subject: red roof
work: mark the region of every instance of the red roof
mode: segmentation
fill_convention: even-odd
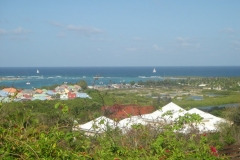
[[[126,118],[128,118],[130,116],[142,115],[145,114],[151,113],[156,110],[155,109],[153,106],[141,106],[132,104],[128,105],[122,105],[116,104],[112,106],[103,106],[102,109],[103,113],[104,111],[104,115],[110,118],[120,120]]]
[[[68,92],[68,98],[70,99],[72,99],[76,98],[76,93],[70,92]]]
[[[24,95],[22,96],[26,99],[31,99],[33,97],[30,95]]]
[[[4,88],[3,90],[9,93],[15,93],[17,90],[16,89],[11,87],[12,88]]]

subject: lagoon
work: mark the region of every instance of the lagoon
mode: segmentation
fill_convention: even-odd
[[[208,111],[214,108],[218,108],[216,107],[220,108],[229,107],[236,107],[240,106],[240,104],[238,103],[233,103],[231,104],[225,104],[221,105],[211,106],[197,107],[197,108],[201,110]]]

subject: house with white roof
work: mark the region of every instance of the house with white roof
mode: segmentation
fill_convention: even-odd
[[[92,99],[87,93],[83,93],[77,92],[76,95],[77,98],[87,98]]]
[[[61,94],[60,97],[61,100],[68,100],[68,94]]]
[[[0,90],[0,97],[7,97],[8,96],[8,92],[4,90]]]
[[[32,99],[30,100],[50,100],[51,98],[52,97],[44,93],[41,94],[34,94]]]
[[[51,96],[55,96],[56,94],[57,93],[52,90],[47,90],[46,93],[47,94]]]
[[[3,103],[7,103],[12,101],[14,99],[7,97],[0,97],[0,102]]]
[[[199,87],[206,87],[208,85],[206,84],[200,84]]]
[[[69,91],[68,87],[66,86],[68,85],[63,85],[61,86],[59,88],[59,86],[55,88],[55,92],[58,94],[67,94]]]

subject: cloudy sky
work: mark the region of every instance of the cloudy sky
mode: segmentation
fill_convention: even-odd
[[[17,66],[21,67],[62,66],[233,66],[240,65],[240,0],[235,0],[140,0],[123,0],[119,1],[105,0],[25,0],[18,1],[13,0],[0,0],[0,67],[8,67]]]

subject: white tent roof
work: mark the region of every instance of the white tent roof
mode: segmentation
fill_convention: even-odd
[[[189,110],[188,113],[193,114],[193,113],[198,114],[203,118],[206,119],[213,119],[216,117],[208,113],[202,111],[196,108],[193,108]]]
[[[222,122],[227,123],[227,120],[226,120],[222,118],[217,117],[213,115],[200,110],[196,108],[194,108],[190,110],[189,109],[188,113],[193,114],[193,113],[198,114],[204,119],[202,121],[212,125],[217,125],[215,124],[220,123]]]
[[[142,115],[142,117],[143,119],[152,120],[160,119],[162,116],[163,112],[159,110],[156,111],[150,114],[146,114]]]
[[[169,103],[163,107],[162,108],[161,110],[164,112],[170,111],[175,112],[177,112],[181,110],[182,111],[186,111],[184,109],[172,102]]]
[[[187,111],[175,104],[171,102],[163,107],[162,108],[161,110],[158,110],[150,114],[146,114],[141,116],[133,116],[129,118],[126,118],[120,121],[116,124],[116,122],[104,116],[102,116],[84,124],[78,126],[73,129],[76,130],[82,130],[90,132],[99,132],[101,133],[107,130],[107,127],[115,128],[117,125],[121,130],[125,131],[130,128],[135,124],[140,124],[145,125],[157,122],[164,122],[170,123],[179,118],[179,116],[183,116],[187,113],[194,114],[192,113],[199,114],[203,119],[201,123],[202,124],[197,124],[196,126],[199,131],[202,132],[216,131],[217,130],[216,125],[217,123],[222,122],[227,122],[226,120],[202,111],[196,108],[190,109],[192,110]],[[185,125],[185,127],[181,130],[179,132],[187,133],[191,128],[189,125]],[[163,116],[164,112],[165,113],[169,111],[173,114]]]
[[[175,113],[174,111],[172,115],[168,115],[164,116],[164,119],[168,121],[166,122],[172,122],[178,119],[180,115],[181,116],[183,116],[188,112],[184,110],[180,110],[176,112]]]
[[[201,123],[196,125],[195,124],[194,129],[200,130],[198,131],[201,133],[208,132],[212,132],[217,130],[218,129],[214,126],[210,124],[205,123]],[[183,129],[177,132],[187,133],[190,132],[191,128],[191,125],[190,127],[187,123],[187,125],[185,125]]]
[[[144,120],[144,119],[139,116],[131,116],[133,117],[122,119],[124,120],[119,121],[118,126],[120,129],[127,129],[131,128],[132,125],[139,124],[145,125],[147,124]]]
[[[218,129],[216,127],[206,123],[201,124],[203,125],[199,125],[197,126],[200,132],[200,133],[207,132],[215,131]]]
[[[104,116],[102,116],[100,117],[95,119],[82,125],[80,125],[77,127],[81,130],[93,132],[100,132],[100,133],[105,131],[105,129],[106,131],[108,126],[112,128],[116,127],[115,126],[115,122],[112,120]]]
[[[147,120],[149,121],[153,120],[151,121],[164,120],[174,120],[180,116],[180,115],[183,116],[186,112],[186,110],[185,110],[172,102],[170,102],[170,103],[166,105],[161,109],[154,112],[150,114],[146,114],[142,116],[142,118]],[[169,111],[173,114],[169,115],[164,115],[163,117],[163,114],[167,112]]]

